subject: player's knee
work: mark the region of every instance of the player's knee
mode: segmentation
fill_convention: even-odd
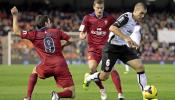
[[[76,87],[73,86],[69,87],[65,88],[65,89],[70,91],[72,95],[71,96],[70,98],[75,98],[75,88]]]
[[[95,73],[97,70],[97,66],[93,65],[91,65],[90,67],[89,65],[90,71],[90,73]]]
[[[97,71],[96,67],[92,67],[91,69],[90,67],[90,73],[92,74],[96,72],[97,72]]]
[[[137,72],[144,71],[144,66],[145,65],[141,64],[136,65],[138,66],[136,69]]]

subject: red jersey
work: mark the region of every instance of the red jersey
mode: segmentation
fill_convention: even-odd
[[[43,64],[47,66],[62,66],[66,64],[67,65],[63,55],[62,52],[61,44],[61,40],[65,40],[68,41],[70,37],[68,35],[61,31],[57,29],[53,29],[43,28],[42,30],[26,31],[22,31],[21,36],[23,39],[27,39],[31,41],[33,44],[41,60],[41,64]]]
[[[87,32],[87,40],[89,48],[88,52],[89,51],[93,51],[97,49],[97,48],[101,48],[102,50],[102,48],[107,41],[108,39],[109,32],[109,28],[115,21],[115,19],[111,16],[105,13],[104,14],[102,18],[98,19],[95,14],[96,13],[91,13],[93,14],[89,14],[85,16],[83,20],[79,29],[79,31],[86,32]]]

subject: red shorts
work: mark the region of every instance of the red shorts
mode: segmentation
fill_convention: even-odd
[[[48,78],[53,76],[56,82],[57,86],[64,88],[67,87],[73,86],[74,84],[71,73],[70,72],[67,66],[63,66],[59,67],[61,66],[52,67],[48,66],[38,65],[36,68],[36,72],[37,72],[39,77],[42,79]]]
[[[94,60],[98,63],[96,64],[99,64],[102,58],[102,54],[100,53],[93,52],[89,51],[88,54],[88,60]]]

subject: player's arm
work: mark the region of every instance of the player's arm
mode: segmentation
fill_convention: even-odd
[[[87,21],[88,17],[86,15],[83,19],[83,20],[79,28],[80,34],[79,32],[79,37],[81,40],[86,39],[87,34],[86,31]]]
[[[86,37],[87,33],[82,31],[81,33],[80,31],[79,38],[82,40],[86,39]]]
[[[14,6],[11,10],[11,12],[13,20],[13,30],[16,35],[20,35],[21,31],[21,30],[18,23],[18,9],[15,7]]]
[[[138,47],[136,43],[128,36],[121,32],[119,28],[127,24],[127,23],[129,19],[127,15],[128,14],[123,14],[125,15],[121,15],[114,24],[110,26],[109,30],[121,38],[127,43],[128,43],[129,47],[132,47],[137,48]]]
[[[67,41],[63,44],[62,44],[61,48],[62,47],[63,50],[64,48],[65,47],[72,44],[72,42],[70,38],[69,40],[65,40]]]

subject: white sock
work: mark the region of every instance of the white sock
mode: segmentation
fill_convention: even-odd
[[[147,84],[147,80],[146,76],[144,72],[138,72],[137,75],[137,79],[141,89],[142,92],[144,88]]]
[[[95,72],[94,74],[89,75],[86,79],[86,81],[92,81],[90,80],[98,81],[99,79],[98,74],[99,76],[99,72]]]
[[[129,72],[129,67],[126,63],[125,65],[125,68],[126,72]]]

